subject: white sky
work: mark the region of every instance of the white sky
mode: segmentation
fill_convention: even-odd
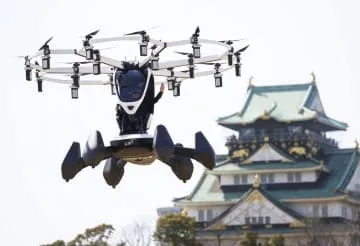
[[[69,87],[50,84],[44,84],[44,94],[37,94],[35,82],[26,82],[22,60],[13,56],[34,53],[49,36],[54,36],[53,47],[76,48],[81,46],[80,36],[96,29],[101,29],[98,37],[116,36],[157,25],[161,27],[150,31],[150,35],[163,40],[173,40],[189,38],[196,26],[200,26],[202,39],[248,38],[241,46],[250,43],[250,47],[243,57],[243,77],[237,78],[232,70],[226,74],[223,88],[215,89],[212,77],[196,79],[183,85],[181,98],[174,98],[167,92],[157,106],[151,132],[157,124],[165,124],[174,140],[191,147],[194,143],[194,133],[199,130],[203,131],[218,153],[225,153],[224,139],[229,132],[216,125],[216,118],[237,111],[245,94],[248,78],[253,74],[255,84],[304,83],[311,80],[310,72],[315,71],[324,107],[329,115],[350,125],[349,130],[337,138],[346,146],[354,146],[354,139],[360,136],[359,104],[358,91],[360,47],[358,1],[275,1],[168,1],[128,1],[12,0],[3,4],[0,12],[2,87],[0,94],[1,135],[0,210],[0,226],[2,245],[37,245],[59,239],[69,240],[88,227],[108,222],[118,228],[131,224],[134,220],[154,223],[156,218],[156,207],[171,205],[171,199],[188,194],[195,185],[204,168],[196,163],[193,177],[186,185],[179,181],[167,166],[158,162],[148,167],[127,165],[123,179],[115,190],[107,186],[102,176],[102,164],[94,170],[90,168],[83,171],[67,185],[61,178],[60,165],[68,148],[73,140],[81,142],[82,146],[93,129],[100,129],[107,144],[118,132],[114,114],[115,97],[110,97],[109,87],[80,88],[80,101],[71,100]],[[134,52],[132,56],[138,56],[137,43],[133,43]]]

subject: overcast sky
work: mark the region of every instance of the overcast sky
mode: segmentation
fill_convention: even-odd
[[[114,112],[116,97],[111,97],[108,87],[80,88],[80,100],[75,101],[70,99],[70,89],[66,86],[44,84],[44,94],[37,94],[35,82],[26,82],[22,60],[13,56],[34,53],[46,39],[53,35],[52,48],[77,48],[81,46],[81,36],[96,29],[102,29],[97,37],[119,36],[125,33],[160,25],[149,31],[152,37],[168,41],[189,38],[196,26],[200,26],[202,38],[217,39],[247,38],[241,43],[237,44],[235,48],[251,44],[243,58],[243,78],[234,77],[234,71],[225,73],[223,89],[215,89],[212,77],[196,79],[183,84],[181,97],[175,98],[168,92],[156,106],[156,111],[150,133],[158,123],[165,124],[174,140],[190,147],[194,145],[194,133],[199,130],[203,131],[218,153],[225,153],[224,139],[229,133],[214,122],[219,117],[238,111],[245,93],[249,76],[254,76],[253,84],[259,85],[310,82],[310,72],[315,72],[323,104],[328,115],[350,124],[349,131],[336,135],[344,147],[353,147],[355,138],[360,138],[359,101],[358,97],[360,72],[358,68],[360,53],[358,1],[276,1],[188,1],[128,1],[12,0],[3,5],[0,11],[2,86],[0,92],[1,165],[0,180],[0,227],[2,245],[37,245],[59,239],[69,240],[88,227],[108,222],[118,228],[131,224],[135,220],[154,224],[156,217],[156,208],[171,205],[172,198],[186,195],[193,189],[204,168],[196,163],[192,180],[185,184],[178,180],[167,166],[158,162],[146,167],[131,165],[126,166],[124,178],[115,190],[107,186],[102,176],[102,165],[95,169],[85,169],[72,182],[66,183],[61,178],[60,165],[72,141],[79,141],[83,147],[89,134],[96,129],[100,130],[107,144],[118,132]],[[130,56],[139,56],[137,43],[126,43],[120,51],[135,51]],[[119,50],[107,50],[114,56],[123,57]],[[190,47],[185,47],[181,51],[191,51]]]

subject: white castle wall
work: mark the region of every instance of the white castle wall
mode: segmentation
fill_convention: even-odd
[[[317,179],[317,175],[316,171],[306,171],[300,173],[301,175],[301,182],[315,182]],[[274,182],[272,183],[289,183],[288,178],[288,173],[284,172],[286,173],[273,173],[274,177]],[[234,175],[226,174],[228,175],[221,175],[220,179],[221,185],[235,185],[235,180]],[[256,174],[255,172],[252,174],[243,174],[248,176],[247,177],[247,184],[251,184],[254,182],[254,178]],[[290,183],[294,183],[297,182],[294,174],[294,181]],[[241,175],[240,176],[240,184],[242,184]],[[265,174],[263,175],[269,175],[267,174],[269,173]]]

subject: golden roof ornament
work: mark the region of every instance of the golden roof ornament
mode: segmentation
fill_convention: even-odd
[[[252,76],[250,76],[248,83],[248,87],[251,87],[252,85],[252,81],[254,77]]]
[[[355,150],[356,148],[359,152],[360,148],[359,143],[355,138]]]
[[[311,73],[312,77],[312,83],[316,83],[316,77],[314,72]]]
[[[181,213],[181,215],[186,216],[188,216],[188,212],[186,208],[184,208]]]
[[[254,178],[253,187],[255,188],[259,188],[260,186],[260,178],[258,174],[256,174]]]

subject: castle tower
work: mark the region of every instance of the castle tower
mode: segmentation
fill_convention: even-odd
[[[257,233],[264,240],[280,232],[286,239],[287,244],[302,242],[306,245],[309,241],[305,235],[309,230],[309,220],[325,222],[323,232],[319,237],[326,239],[325,234],[336,227],[339,231],[336,240],[340,241],[345,240],[347,224],[358,220],[358,208],[360,208],[360,174],[358,145],[354,148],[340,149],[336,140],[329,138],[326,133],[332,131],[346,131],[347,124],[333,119],[325,113],[315,81],[310,83],[287,85],[263,86],[249,85],[244,103],[238,112],[218,119],[218,124],[235,132],[225,143],[228,149],[227,155],[218,155],[218,163],[214,169],[205,171],[190,195],[172,200],[175,206],[187,210],[188,215],[196,218],[198,228],[197,239],[204,245],[212,245],[221,239],[223,245],[236,245],[243,237],[245,232],[250,230]]]

